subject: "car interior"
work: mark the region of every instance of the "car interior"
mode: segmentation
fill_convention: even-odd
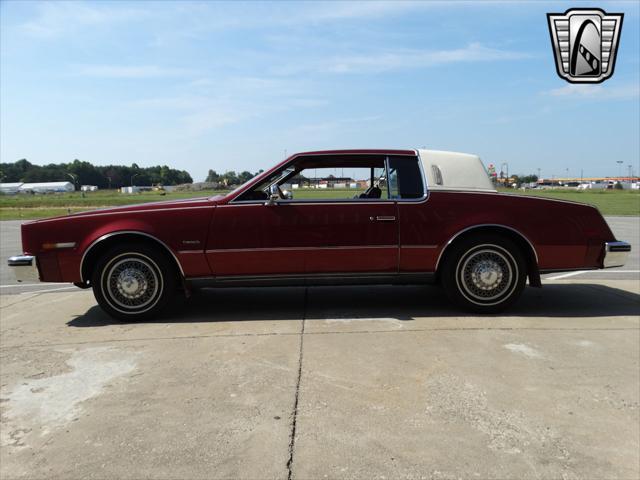
[[[349,195],[349,188],[342,188],[339,196],[320,199],[315,201],[346,200],[368,200],[414,198],[421,198],[424,194],[424,185],[416,157],[397,157],[390,158],[380,155],[315,155],[298,157],[291,163],[263,179],[251,189],[239,196],[235,201],[280,201],[293,199],[293,192],[284,187],[288,184],[296,184],[303,179],[309,182],[310,178],[317,184],[312,188],[319,188],[323,185],[317,185],[319,179],[318,172],[339,171],[346,171],[352,175],[349,180],[359,182]],[[327,193],[338,191],[328,187]],[[363,192],[361,184],[367,181]],[[353,190],[359,190],[354,196]],[[343,177],[338,181],[344,181]]]

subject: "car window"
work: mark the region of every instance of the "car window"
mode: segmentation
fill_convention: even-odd
[[[293,199],[302,200],[342,200],[346,199],[367,200],[388,199],[388,191],[386,187],[385,167],[364,167],[352,168],[348,167],[314,168],[304,169],[281,185],[281,188],[291,193]]]
[[[378,155],[367,156],[361,155],[323,156],[299,157],[282,169],[264,178],[250,190],[242,194],[236,201],[267,201],[275,193],[279,200],[294,201],[376,201],[394,199],[415,199],[424,197],[424,185],[417,157],[389,157]],[[277,193],[271,191],[277,186]]]
[[[389,195],[391,199],[418,199],[424,197],[425,191],[423,177],[416,157],[389,157],[388,161],[389,175]]]

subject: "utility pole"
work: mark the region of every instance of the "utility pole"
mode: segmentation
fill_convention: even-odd
[[[133,186],[133,180],[136,176],[140,175],[136,173],[137,174],[133,174],[131,177],[131,186]]]
[[[623,161],[621,160],[616,161],[616,162],[619,166],[619,177],[622,177],[622,167]]]
[[[74,191],[75,191],[77,187],[76,182],[76,176],[70,173],[66,173],[66,175],[70,176],[72,178],[74,187]]]
[[[110,177],[106,177],[108,180],[108,189],[111,190],[111,186],[112,178]]]
[[[541,168],[537,168],[538,176],[538,181],[542,180],[541,179]]]

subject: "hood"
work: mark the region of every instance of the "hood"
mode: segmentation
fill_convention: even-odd
[[[53,217],[26,222],[26,224],[48,221],[55,219],[70,219],[78,217],[89,216],[110,213],[122,213],[146,210],[184,208],[196,206],[203,206],[215,204],[224,197],[220,196],[214,197],[200,197],[183,199],[159,201],[119,206],[113,207],[97,208],[93,210],[84,211],[61,216]]]

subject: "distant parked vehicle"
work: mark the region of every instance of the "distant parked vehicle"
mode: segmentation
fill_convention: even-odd
[[[450,298],[466,309],[487,314],[509,308],[522,293],[528,276],[530,286],[541,287],[540,273],[585,269],[597,269],[623,265],[631,246],[617,240],[596,208],[578,203],[497,193],[477,155],[427,150],[338,150],[298,153],[225,195],[104,209],[22,224],[23,255],[8,259],[19,280],[74,283],[81,288],[92,287],[97,301],[109,315],[130,321],[159,314],[177,288],[242,286],[356,284],[441,284]],[[295,177],[316,178],[322,168],[359,172],[352,178],[365,179],[362,191],[326,188],[316,192],[322,198],[295,198],[282,187]]]

